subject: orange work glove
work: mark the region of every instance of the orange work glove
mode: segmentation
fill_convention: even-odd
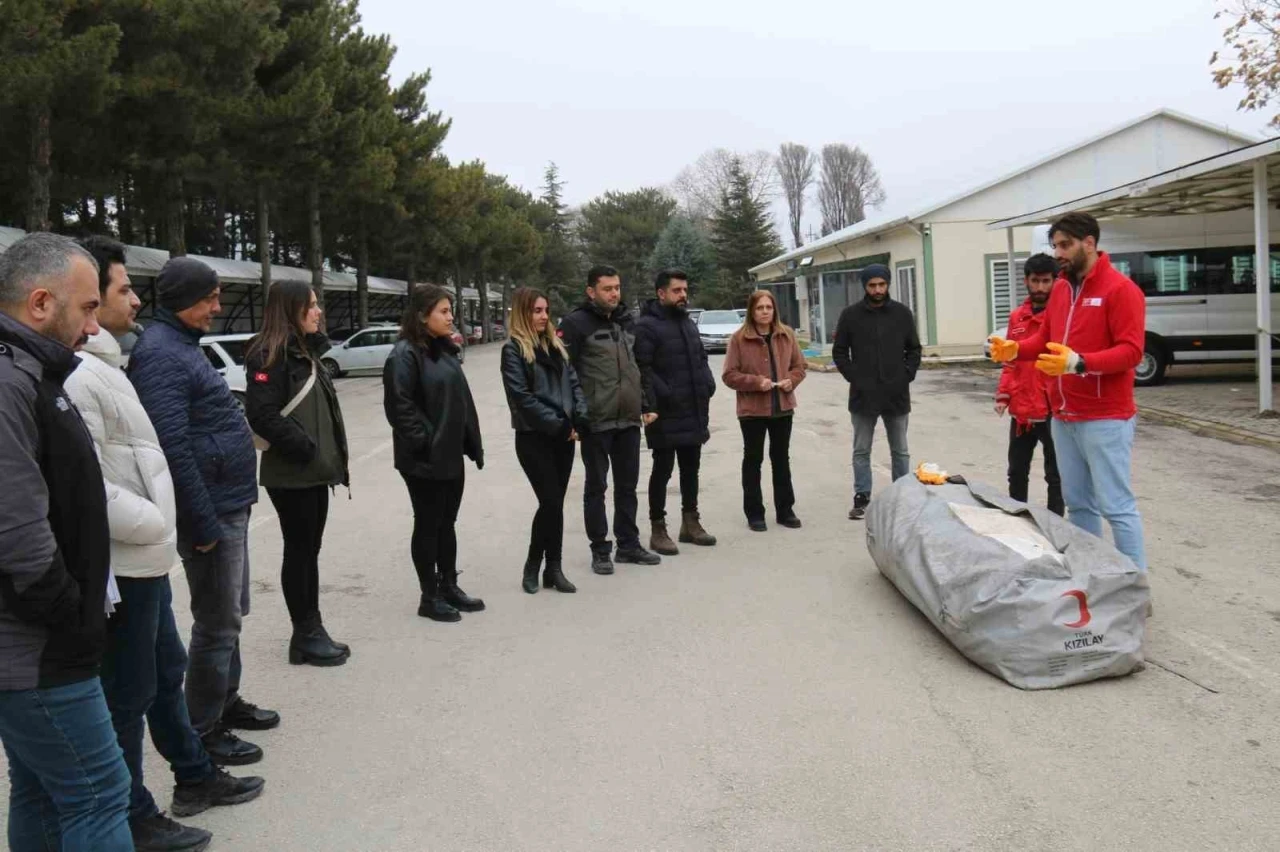
[[[1081,357],[1065,345],[1058,343],[1048,343],[1046,348],[1050,351],[1039,355],[1036,364],[1037,369],[1049,376],[1056,377],[1076,372]]]
[[[1005,363],[1013,361],[1017,356],[1019,348],[1019,344],[1015,341],[1007,340],[993,335],[988,339],[990,344],[990,359],[996,363]]]

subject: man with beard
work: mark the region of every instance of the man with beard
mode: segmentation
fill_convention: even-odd
[[[585,527],[590,539],[593,572],[604,576],[614,572],[605,497],[611,463],[614,477],[614,506],[613,527],[617,540],[617,562],[654,565],[662,560],[641,546],[637,524],[637,488],[640,459],[640,425],[651,423],[656,415],[644,413],[642,381],[634,352],[634,319],[621,300],[621,280],[615,268],[600,264],[588,270],[585,302],[561,320],[558,333],[570,356],[587,401],[589,428],[581,434],[581,452],[585,470],[584,507]]]
[[[9,848],[17,852],[58,849],[68,852],[132,852],[134,846],[128,822],[130,774],[118,746],[98,672],[105,645],[105,621],[119,597],[111,593],[108,510],[102,475],[92,439],[62,385],[77,365],[75,352],[99,329],[95,315],[100,303],[97,265],[92,256],[67,237],[35,232],[16,242],[0,258],[0,484],[0,732],[10,771]]]
[[[889,443],[892,462],[892,478],[896,480],[910,474],[910,459],[907,441],[908,416],[911,408],[909,386],[913,382],[921,360],[921,349],[914,315],[910,309],[889,297],[890,270],[882,264],[871,264],[859,271],[865,294],[864,299],[845,308],[838,321],[833,348],[833,361],[849,384],[849,408],[854,432],[853,464],[854,482],[853,506],[848,516],[851,520],[862,520],[871,499],[873,479],[870,457],[877,420],[883,420]]]
[[[688,314],[688,275],[678,270],[664,270],[655,277],[656,299],[649,301],[636,325],[635,351],[645,386],[646,412],[658,415],[646,425],[646,439],[654,460],[648,489],[651,526],[650,548],[662,554],[677,554],[678,548],[668,535],[665,517],[666,488],[677,462],[679,466],[682,515],[678,541],[703,546],[713,546],[717,541],[701,525],[698,507],[699,474],[702,444],[709,440],[709,401],[717,386],[696,326]]]
[[[1135,283],[1113,267],[1106,253],[1098,250],[1099,224],[1090,214],[1069,213],[1052,224],[1049,234],[1063,278],[1056,283],[1046,308],[1044,321],[1036,333],[1020,341],[991,337],[991,359],[997,362],[1034,362],[1037,369],[1050,377],[1051,429],[1061,476],[1062,491],[1071,523],[1102,538],[1102,518],[1110,522],[1116,547],[1144,571],[1147,567],[1142,525],[1131,483],[1131,455],[1136,423],[1134,372],[1143,355],[1145,340],[1145,297]]]
[[[1021,502],[1027,502],[1030,470],[1037,442],[1043,446],[1045,478],[1048,489],[1048,508],[1060,516],[1064,514],[1061,486],[1051,431],[1051,415],[1046,377],[1029,362],[1016,362],[1005,365],[996,393],[995,410],[1001,416],[1007,411],[1011,417],[1008,456],[1008,476],[1010,497]],[[1009,316],[1008,339],[1018,341],[1034,336],[1039,330],[1045,317],[1044,311],[1055,283],[1057,264],[1048,254],[1039,253],[1028,258],[1023,266],[1028,299]]]

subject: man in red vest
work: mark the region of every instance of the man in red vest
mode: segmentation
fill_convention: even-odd
[[[1045,478],[1048,489],[1048,508],[1059,515],[1065,514],[1060,480],[1051,428],[1048,378],[1029,361],[1006,363],[996,392],[995,411],[1002,416],[1006,411],[1011,415],[1008,461],[1009,495],[1016,500],[1027,503],[1030,471],[1037,443],[1043,446]],[[1039,253],[1027,259],[1023,268],[1028,299],[1009,316],[1007,336],[1009,340],[1020,341],[1036,335],[1042,326],[1046,309],[1056,278],[1057,264],[1048,254]]]

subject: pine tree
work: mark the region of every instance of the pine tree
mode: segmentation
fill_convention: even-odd
[[[649,272],[654,273],[663,269],[680,269],[688,274],[692,299],[697,298],[703,288],[714,283],[716,270],[713,249],[708,241],[689,218],[682,216],[674,216],[665,227],[648,262]]]
[[[582,289],[580,260],[571,243],[567,213],[563,201],[563,183],[556,163],[550,162],[546,170],[538,207],[532,212],[536,228],[542,236],[543,254],[537,277],[539,285],[548,293],[553,314],[563,314],[578,300]]]
[[[715,249],[719,268],[723,271],[722,284],[730,289],[727,295],[734,306],[745,305],[745,298],[751,287],[749,270],[781,252],[781,246],[766,209],[752,195],[750,182],[740,163],[735,162],[730,165],[729,183],[722,194],[720,203],[712,218],[712,243]]]

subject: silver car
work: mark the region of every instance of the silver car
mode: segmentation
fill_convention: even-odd
[[[697,323],[698,333],[705,350],[709,352],[723,352],[727,350],[730,337],[742,326],[743,320],[736,310],[707,310],[702,312]]]

